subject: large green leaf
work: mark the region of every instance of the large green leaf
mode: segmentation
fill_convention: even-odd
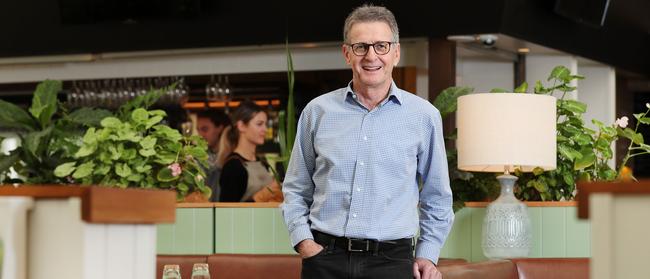
[[[19,107],[11,103],[1,100],[0,101],[0,127],[14,128],[18,128],[23,129],[30,131],[37,129],[37,124],[31,116],[25,111]]]
[[[114,117],[107,117],[103,119],[102,119],[100,123],[102,127],[116,129],[121,126],[122,123],[118,118]]]
[[[149,114],[145,109],[141,108],[138,108],[134,110],[131,115],[132,120],[139,124],[144,124],[147,120],[149,118]]]
[[[139,143],[142,148],[147,149],[153,149],[156,144],[157,140],[155,137],[151,136],[146,136],[146,137],[142,139]]]
[[[558,148],[558,152],[571,161],[573,161],[577,158],[583,157],[582,156],[582,154],[576,150],[567,146],[563,145],[558,145],[557,148]]]
[[[523,82],[520,86],[514,89],[514,92],[517,93],[526,93],[528,88],[528,84],[527,82]]]
[[[591,143],[592,139],[589,135],[583,134],[577,134],[571,137],[578,145],[583,146],[588,145]]]
[[[54,175],[58,177],[65,177],[69,175],[76,169],[75,164],[76,166],[76,162],[67,162],[69,163],[64,163],[56,167],[54,171]]]
[[[57,109],[57,95],[62,89],[62,82],[54,80],[47,80],[38,84],[32,100],[32,104],[29,110],[33,117],[39,120],[41,127],[46,127],[51,121],[51,119]]]
[[[456,111],[457,107],[457,98],[471,93],[473,92],[474,88],[460,86],[462,87],[451,87],[447,88],[440,93],[436,98],[432,104],[440,111],[441,117],[445,117],[447,115]]]
[[[190,155],[196,158],[207,158],[208,155],[205,149],[198,148],[198,147],[189,146],[185,148],[185,152]]]
[[[570,73],[569,69],[564,66],[556,66],[552,71],[547,80],[548,81],[552,80],[550,79],[555,79],[567,82],[571,79]]]
[[[78,179],[84,178],[92,174],[94,169],[95,164],[91,161],[89,161],[78,166],[77,168],[72,175],[73,178]]]
[[[570,111],[574,113],[585,113],[587,108],[587,104],[578,101],[572,100],[563,100],[562,103],[562,108]]]
[[[35,132],[31,132],[25,135],[23,143],[24,148],[29,151],[32,155],[41,160],[44,159],[45,154],[42,154],[46,147],[47,143],[46,141],[48,140],[54,126],[50,126],[45,129],[41,131]]]
[[[292,57],[288,42],[288,36],[286,39],[287,65],[288,87],[288,94],[286,114],[286,149],[287,147],[286,153],[290,154],[292,150],[296,134],[296,120],[294,98],[294,94],[295,76]]]
[[[115,172],[118,176],[126,178],[132,174],[132,171],[128,164],[124,163],[119,163],[115,165]]]
[[[88,156],[94,153],[97,149],[97,143],[93,143],[95,144],[85,144],[82,146],[81,147],[74,156],[75,158],[79,158]]]
[[[73,123],[86,126],[99,126],[102,119],[103,119],[112,115],[112,112],[102,109],[97,109],[85,107],[81,107],[83,108],[78,109],[67,115],[67,119]]]
[[[543,87],[542,83],[538,80],[539,81],[536,81],[534,88],[534,93],[537,94],[545,94],[549,92],[550,90],[544,87]]]
[[[163,120],[163,116],[154,116],[146,120],[145,127],[147,129],[148,129],[157,124]]]
[[[168,140],[173,142],[180,141],[183,137],[178,130],[176,130],[164,125],[157,125],[152,127],[155,131],[154,134],[158,136],[166,138]]]
[[[167,182],[176,180],[181,176],[173,176],[171,170],[171,169],[165,167],[160,170],[157,175],[157,179],[160,181]]]
[[[586,168],[592,165],[596,162],[596,157],[592,149],[588,148],[585,148],[580,151],[581,156],[577,158],[576,159],[574,163],[574,170],[581,170]]]

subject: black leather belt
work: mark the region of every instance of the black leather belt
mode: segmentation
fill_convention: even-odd
[[[333,245],[350,252],[377,252],[383,249],[389,249],[398,246],[411,246],[413,241],[411,238],[383,241],[379,241],[371,239],[362,239],[342,237],[335,236],[317,231],[312,230],[312,233],[316,242],[322,245]]]

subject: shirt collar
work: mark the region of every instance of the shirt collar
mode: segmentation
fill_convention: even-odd
[[[388,98],[383,103],[382,101],[382,105],[386,102],[393,100],[398,104],[401,105],[402,103],[402,94],[403,94],[402,90],[397,87],[394,81],[392,81],[389,90]],[[350,81],[347,86],[346,88],[346,92],[343,97],[343,101],[345,102],[347,100],[348,96],[356,100],[356,93],[353,91],[352,86],[352,81]]]

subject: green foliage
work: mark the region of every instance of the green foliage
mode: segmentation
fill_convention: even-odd
[[[650,110],[650,105],[646,112],[634,115],[638,120],[634,130],[620,126],[619,120],[614,124],[606,125],[596,120],[592,120],[598,131],[589,128],[585,126],[582,115],[587,111],[587,105],[579,101],[563,99],[568,93],[577,89],[569,84],[574,80],[585,79],[579,75],[571,75],[570,71],[564,66],[557,66],[552,71],[547,80],[553,82],[553,86],[546,88],[537,80],[534,89],[535,94],[551,94],[556,90],[562,93],[562,97],[557,101],[557,168],[551,171],[543,172],[526,173],[516,172],[519,177],[517,195],[521,200],[570,200],[574,198],[575,183],[579,180],[594,181],[611,181],[618,178],[628,159],[634,156],[650,153],[650,146],[643,145],[643,136],[636,132],[640,124],[647,124],[644,119]],[[625,138],[631,141],[627,154],[618,173],[607,164],[614,157],[611,148],[612,143],[620,138]]]
[[[91,127],[84,134],[80,145],[72,159],[57,166],[53,173],[57,176],[84,185],[94,184],[121,187],[158,188],[177,190],[179,200],[194,191],[200,192],[206,197],[211,196],[211,190],[204,182],[205,174],[201,166],[207,165],[207,144],[200,136],[183,136],[178,131],[160,123],[166,115],[162,110],[147,110],[148,106],[154,103],[167,89],[156,90],[151,90],[146,94],[122,106],[116,115],[103,118],[97,128]]]
[[[440,111],[441,117],[446,117],[450,113],[456,112],[457,106],[457,98],[461,96],[466,95],[473,92],[474,88],[468,87],[449,87],[441,92],[436,98],[432,104]]]
[[[294,94],[295,76],[292,57],[287,38],[285,46],[286,50],[287,60],[288,93],[287,108],[279,112],[278,117],[278,128],[280,151],[280,156],[277,161],[282,163],[285,170],[288,168],[288,165],[296,135],[296,122],[295,111]],[[275,176],[277,181],[282,181],[275,169],[271,170]]]
[[[580,180],[610,181],[621,178],[623,168],[630,158],[650,153],[650,145],[645,144],[642,134],[637,132],[640,124],[650,125],[650,103],[646,112],[635,114],[636,124],[634,129],[625,127],[628,119],[620,118],[615,124],[607,125],[592,119],[597,131],[586,127],[583,120],[583,115],[587,110],[587,105],[576,100],[565,99],[566,94],[576,89],[570,82],[585,78],[579,75],[572,75],[565,66],[557,66],[551,72],[547,80],[552,82],[552,86],[546,87],[540,81],[536,81],[533,89],[533,93],[550,95],[556,92],[562,93],[557,102],[557,168],[549,172],[539,168],[534,169],[532,173],[524,173],[518,170],[514,174],[519,177],[515,193],[519,199],[529,201],[544,201],[573,200],[576,182]],[[455,141],[455,132],[447,138],[447,156],[454,199],[454,211],[462,207],[465,201],[479,201],[493,198],[498,195],[498,182],[494,174],[465,172],[457,169],[457,151],[450,142]],[[456,97],[472,92],[471,88],[461,93],[458,88],[452,87],[442,92],[434,103],[443,117],[456,110]],[[613,158],[612,143],[622,138],[629,140],[628,151],[617,172],[607,164]],[[529,85],[525,82],[513,90],[516,93],[526,93]],[[496,93],[503,93],[512,91],[496,87],[489,92]]]
[[[207,164],[207,143],[198,136],[185,137],[175,130],[160,123],[165,116],[165,111],[146,109],[169,89],[150,90],[147,94],[138,97],[122,106],[115,115],[108,111],[99,109],[83,108],[69,112],[57,102],[57,95],[61,88],[61,81],[45,81],[37,86],[30,109],[24,110],[10,103],[0,100],[0,125],[18,130],[21,145],[7,155],[0,153],[0,178],[6,183],[49,184],[71,183],[88,185],[94,184],[125,188],[130,187],[176,189],[180,199],[191,192],[198,191],[209,197],[211,189],[204,184],[205,174],[201,166]],[[8,179],[11,168],[18,173],[19,179]]]
[[[0,154],[0,175],[5,183],[25,183],[29,184],[52,183],[65,183],[66,181],[54,175],[53,170],[59,164],[72,157],[78,148],[75,144],[80,141],[84,128],[95,125],[94,118],[111,113],[107,111],[87,108],[70,113],[58,106],[57,95],[63,84],[59,81],[46,80],[37,86],[30,108],[26,110],[7,102],[0,100],[0,125],[16,129],[21,143],[19,147],[8,154]],[[8,175],[12,167],[19,175],[19,179],[8,179]]]

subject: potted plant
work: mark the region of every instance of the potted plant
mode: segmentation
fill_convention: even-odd
[[[200,165],[205,165],[207,158],[207,146],[204,140],[197,136],[183,136],[178,131],[160,123],[166,115],[163,110],[148,110],[169,88],[153,90],[126,103],[114,114],[105,110],[83,108],[69,113],[57,101],[57,94],[61,89],[61,81],[45,81],[37,87],[30,109],[26,111],[8,102],[0,101],[0,124],[20,129],[19,135],[22,144],[8,155],[0,154],[0,174],[4,176],[6,182],[33,184],[66,184],[99,185],[113,187],[157,188],[175,190],[179,200],[194,192],[198,192],[207,198],[211,194],[203,179],[205,175]],[[18,174],[18,178],[10,178],[8,174],[12,167]]]
[[[558,91],[562,94],[557,103],[557,169],[549,172],[538,169],[532,173],[515,173],[519,178],[516,194],[520,200],[527,201],[536,233],[541,233],[535,239],[544,239],[544,250],[537,240],[533,243],[533,257],[568,257],[567,251],[572,251],[571,256],[589,256],[589,224],[576,218],[576,207],[572,201],[575,197],[575,182],[581,179],[592,181],[612,181],[626,177],[625,166],[628,159],[650,153],[650,146],[644,143],[642,135],[637,132],[639,125],[650,124],[650,104],[647,104],[648,111],[633,115],[638,120],[634,129],[627,127],[628,117],[621,117],[614,123],[607,125],[593,120],[597,130],[586,127],[582,118],[587,106],[579,101],[565,99],[567,93],[576,89],[570,85],[572,81],[584,77],[571,74],[567,67],[559,66],[553,69],[548,79],[553,84],[545,88],[540,81],[535,83],[533,94],[552,94]],[[455,224],[443,252],[443,256],[464,258],[474,261],[486,259],[481,252],[480,241],[470,241],[480,239],[481,227],[475,220],[482,220],[487,202],[477,203],[470,202],[489,200],[492,194],[498,192],[498,185],[493,174],[485,173],[470,173],[457,170],[455,157],[456,151],[448,140],[447,150],[452,190],[454,195],[454,208],[457,212]],[[449,88],[441,93],[434,103],[444,116],[456,109],[456,97],[472,92],[471,88]],[[617,172],[608,166],[607,161],[612,159],[611,143],[619,139],[630,140],[628,151]],[[528,89],[528,85],[524,83],[513,91],[524,94]],[[472,205],[468,209],[457,211],[467,203]],[[492,89],[494,93],[507,92],[503,89]],[[455,140],[455,133],[449,136],[449,140]],[[557,230],[565,230],[558,235]]]

